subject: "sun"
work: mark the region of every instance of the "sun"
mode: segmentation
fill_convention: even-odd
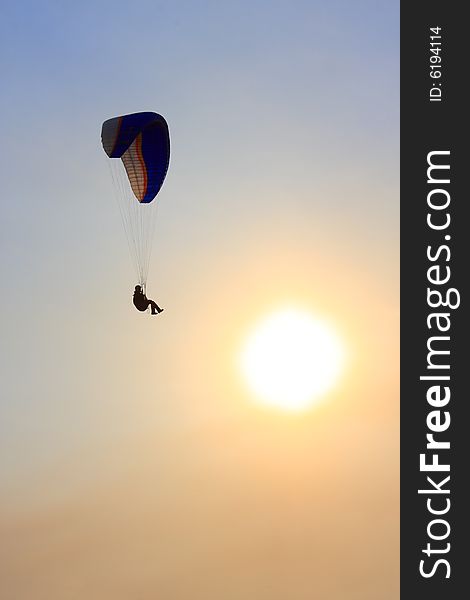
[[[304,310],[288,308],[277,311],[261,320],[256,326],[243,345],[240,357],[240,368],[245,380],[251,389],[262,402],[285,410],[296,411],[304,410],[317,403],[339,380],[344,362],[344,345],[334,329],[325,321]]]

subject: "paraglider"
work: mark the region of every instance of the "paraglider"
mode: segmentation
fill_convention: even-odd
[[[157,314],[163,312],[164,309],[160,308],[154,301],[147,298],[140,285],[136,285],[133,296],[133,303],[136,308],[141,312],[146,311],[150,306],[151,310],[151,314]]]
[[[163,311],[155,302],[146,298],[146,288],[156,219],[157,205],[155,199],[163,184],[168,169],[170,156],[170,143],[168,125],[162,116],[153,112],[140,112],[112,118],[103,122],[101,136],[103,148],[110,159],[121,159],[109,161],[111,173],[131,256],[135,267],[138,283],[134,291],[133,303],[139,311],[145,311],[149,306],[152,314],[158,314]]]

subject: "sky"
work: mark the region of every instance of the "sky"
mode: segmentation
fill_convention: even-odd
[[[0,233],[1,304],[0,393],[0,594],[3,600],[123,599],[214,600],[311,600],[392,600],[398,596],[398,283],[399,4],[391,0],[272,1],[72,2],[4,2],[0,15],[2,89],[0,166],[2,186]],[[289,415],[257,404],[235,369],[237,352],[253,323],[277,307],[295,304],[332,322],[346,341],[348,359],[343,377],[323,403],[302,414]],[[161,193],[148,290],[166,312],[154,319],[136,312],[131,303],[134,275],[100,139],[101,123],[109,117],[144,110],[160,112],[169,122],[172,150],[170,168]]]

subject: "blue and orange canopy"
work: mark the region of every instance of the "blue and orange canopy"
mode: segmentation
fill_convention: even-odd
[[[109,158],[121,158],[127,173],[133,193],[140,203],[150,203],[158,193],[164,181],[169,166],[170,150],[170,143],[168,125],[162,116],[153,112],[142,112],[116,117],[105,121],[102,126],[102,145]]]

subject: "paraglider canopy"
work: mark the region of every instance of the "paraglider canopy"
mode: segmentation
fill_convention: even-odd
[[[157,202],[153,202],[162,187],[168,169],[170,156],[170,142],[167,122],[162,116],[154,112],[141,112],[110,118],[102,124],[101,137],[103,148],[110,159],[122,159],[108,161],[114,185],[116,197],[119,207],[138,281],[145,292],[150,262],[153,234],[155,226],[157,210]]]
[[[152,112],[140,112],[113,118],[104,122],[102,128],[102,141],[105,152],[111,158],[121,158],[127,173],[132,190],[137,200],[142,203],[150,203],[158,193],[163,183],[168,169],[170,154],[170,144],[168,126],[164,118],[159,114]]]

